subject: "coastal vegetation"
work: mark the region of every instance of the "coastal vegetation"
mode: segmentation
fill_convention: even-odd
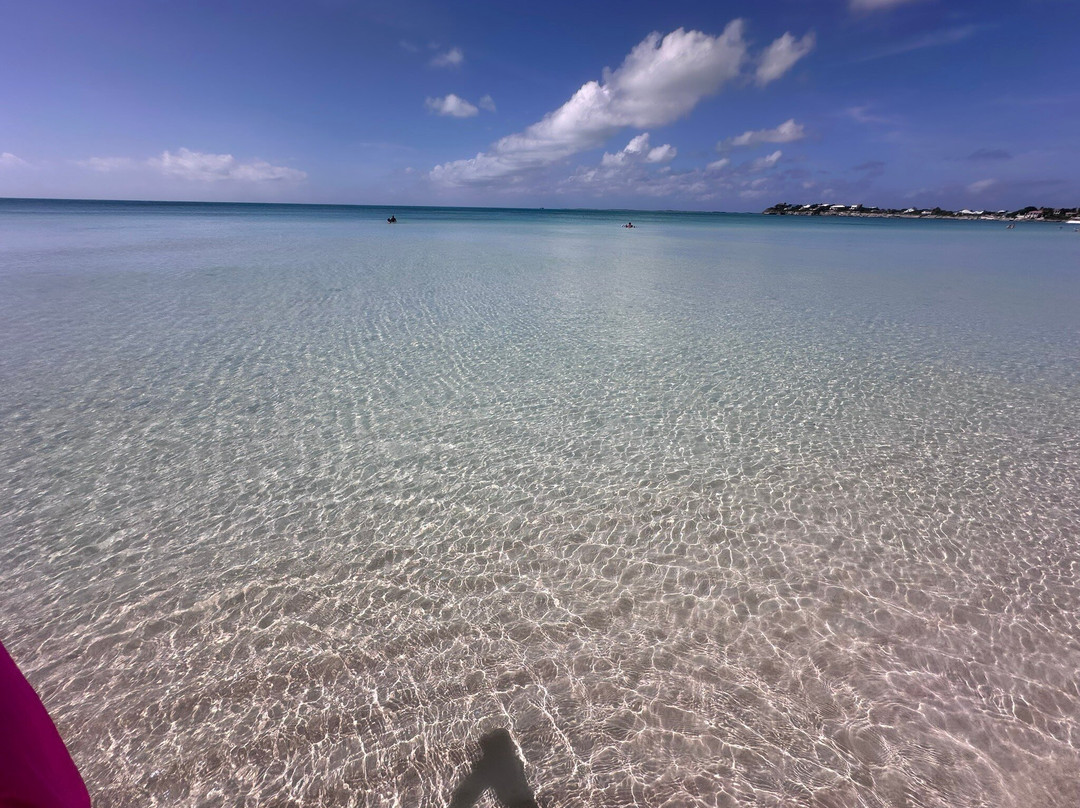
[[[786,203],[779,203],[762,211],[767,215],[849,216],[866,217],[937,218],[1062,222],[1080,219],[1080,207],[1068,208],[1058,208],[1030,206],[1012,211],[1001,210],[993,211],[964,209],[960,211],[945,210],[939,207],[898,209],[824,203],[795,205]]]

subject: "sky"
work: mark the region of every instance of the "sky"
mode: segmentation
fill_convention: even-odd
[[[543,2],[532,3],[323,0],[0,0],[0,196],[369,204],[756,211],[778,202],[991,209],[1080,205],[1080,0],[831,0]]]

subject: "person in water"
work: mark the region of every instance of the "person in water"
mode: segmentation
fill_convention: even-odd
[[[632,222],[629,222],[625,225],[623,226],[626,228],[634,228],[634,224],[633,226]]]
[[[506,729],[497,729],[482,736],[479,741],[481,755],[474,763],[470,772],[458,785],[450,799],[450,808],[473,808],[487,789],[492,789],[498,802],[505,808],[539,808],[527,779],[523,762],[518,756],[516,747],[510,734]]]
[[[395,223],[397,222],[396,217],[395,215],[391,215],[387,220],[388,223]]]

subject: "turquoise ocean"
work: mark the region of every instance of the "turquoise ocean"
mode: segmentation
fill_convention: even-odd
[[[1080,234],[1058,225],[633,212],[0,200],[0,636],[50,710],[98,806],[444,806],[485,730],[510,729],[542,806],[1078,806],[1080,790]]]

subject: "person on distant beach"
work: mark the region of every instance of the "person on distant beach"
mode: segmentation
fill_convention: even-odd
[[[450,808],[473,808],[487,789],[492,789],[499,803],[507,808],[539,808],[526,777],[524,765],[517,753],[517,749],[509,732],[505,729],[497,729],[481,737],[479,743],[481,755],[474,763],[470,773],[459,783],[450,800]]]
[[[24,808],[90,808],[91,802],[85,785],[63,741],[40,699],[4,647],[0,642],[0,806]]]

